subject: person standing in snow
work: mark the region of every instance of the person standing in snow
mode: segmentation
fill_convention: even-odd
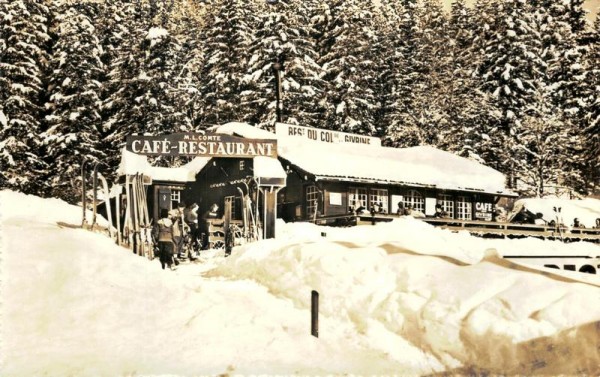
[[[184,214],[185,221],[190,229],[190,234],[192,238],[192,243],[194,250],[198,250],[199,246],[199,241],[200,235],[199,235],[198,212],[198,204],[192,203],[189,207],[185,209]]]
[[[200,226],[200,230],[202,241],[202,245],[201,250],[208,250],[209,240],[209,220],[212,219],[217,218],[218,205],[214,202],[207,211],[203,213],[201,220]]]
[[[158,242],[159,258],[163,269],[167,266],[171,269],[173,269],[174,260],[173,253],[174,246],[173,233],[173,222],[169,216],[169,211],[166,209],[161,209],[161,217],[157,222],[153,230],[154,239]]]
[[[185,204],[184,202],[179,202],[178,208],[169,211],[169,215],[173,223],[173,240],[175,248],[174,254],[180,257],[183,248],[184,240],[185,228],[185,224],[183,221],[183,216],[184,212]]]

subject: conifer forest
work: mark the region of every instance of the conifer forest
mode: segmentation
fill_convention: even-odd
[[[581,196],[599,191],[600,177],[600,17],[591,22],[583,8],[583,0],[477,0],[471,5],[455,0],[448,11],[439,0],[109,0],[0,0],[0,187],[74,202],[80,199],[82,161],[99,162],[104,175],[114,180],[126,136],[138,133],[153,135],[180,132],[201,132],[212,126],[237,121],[271,130],[276,119],[275,62],[282,66],[282,122],[380,137],[387,147],[430,145],[480,162],[506,174],[513,189],[524,195],[546,195],[551,187],[564,187]]]

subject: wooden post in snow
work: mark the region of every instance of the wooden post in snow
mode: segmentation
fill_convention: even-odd
[[[318,339],[318,320],[319,294],[316,290],[312,290],[311,295],[311,335],[317,337]]]

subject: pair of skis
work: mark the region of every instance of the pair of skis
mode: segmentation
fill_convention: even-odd
[[[126,227],[133,246],[133,252],[141,256],[146,256],[150,259],[154,259],[154,243],[152,237],[152,222],[149,216],[147,204],[147,197],[146,188],[143,182],[143,174],[126,175],[126,193],[127,197],[126,218]]]
[[[562,227],[563,221],[561,213],[561,207],[556,207],[556,205],[553,209],[555,216],[556,220],[556,230],[558,231],[561,241],[563,241],[563,236]]]
[[[106,178],[100,173],[98,172],[98,168],[101,162],[96,162],[93,166],[92,172],[93,186],[92,184],[93,198],[93,213],[91,227],[92,231],[96,225],[97,227],[97,208],[98,202],[97,198],[98,184],[98,178],[102,183],[102,187],[104,195],[104,200],[107,212],[108,230],[109,237],[113,238],[113,233],[112,214],[110,202],[110,192]],[[88,164],[87,160],[84,157],[81,167],[82,191],[82,227],[88,226],[86,213],[87,207],[87,201],[86,168]],[[118,238],[118,232],[117,234],[117,240]]]

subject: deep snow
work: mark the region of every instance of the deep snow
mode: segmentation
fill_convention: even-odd
[[[159,262],[139,257],[113,243],[106,235],[69,227],[81,223],[81,208],[54,201],[2,190],[0,197],[2,252],[2,363],[1,376],[76,376],[262,374],[299,375],[421,375],[435,373],[600,374],[600,292],[598,275],[586,275],[588,283],[575,281],[584,274],[563,271],[561,276],[509,264],[496,255],[515,250],[550,249],[563,254],[598,253],[600,246],[582,242],[570,244],[533,239],[515,240],[487,240],[434,228],[413,218],[402,218],[392,223],[350,228],[328,228],[305,224],[277,224],[277,238],[235,248],[231,257],[225,259],[221,250],[206,251],[200,264],[181,265],[177,271],[162,271]],[[320,338],[310,336],[310,292],[314,289],[320,292]]]

